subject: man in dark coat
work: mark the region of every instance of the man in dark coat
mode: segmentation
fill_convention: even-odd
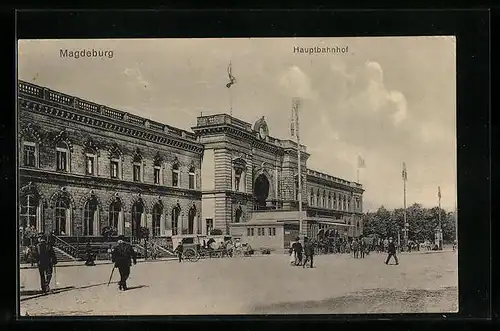
[[[393,240],[392,236],[389,240],[388,246],[387,251],[388,249],[388,254],[385,264],[388,264],[390,260],[391,257],[395,257],[394,258],[397,266],[399,264],[398,261],[398,259],[396,255],[396,247],[393,241]]]
[[[183,250],[183,245],[182,241],[180,241],[177,247],[174,252],[176,252],[178,256],[178,258],[179,264],[182,260]]]
[[[45,237],[41,236],[37,245],[33,253],[34,260],[36,261],[39,271],[40,276],[41,288],[42,292],[47,292],[51,289],[49,287],[52,276],[53,266],[57,264],[57,258],[54,251],[53,246],[47,243]]]
[[[304,248],[305,258],[303,264],[303,268],[305,268],[308,261],[310,261],[310,268],[313,268],[313,262],[314,250],[314,246],[312,242],[306,238],[304,238]]]
[[[292,249],[294,252],[296,257],[295,264],[296,265],[300,265],[302,264],[303,254],[303,248],[299,238],[297,237],[295,242],[292,245]]]
[[[133,260],[134,266],[137,262],[135,252],[130,244],[125,242],[123,236],[118,236],[118,244],[115,248],[112,253],[112,260],[115,264],[118,269],[120,274],[119,289],[122,290],[127,290],[127,286],[126,281],[130,274],[130,268]]]

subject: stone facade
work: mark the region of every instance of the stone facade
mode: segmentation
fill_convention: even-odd
[[[148,226],[152,235],[163,236],[178,233],[201,233],[201,159],[203,147],[192,133],[184,131],[101,106],[24,82],[19,82],[18,113],[20,189],[20,216],[21,225],[26,225],[28,219],[40,231],[56,230],[58,234],[88,236],[101,235],[101,230],[113,219],[119,234],[130,235],[141,226]],[[26,206],[26,194],[31,194],[33,207]],[[173,184],[175,175],[178,185]],[[89,167],[89,157],[93,162]]]
[[[186,131],[21,81],[18,88],[18,140],[20,187],[20,226],[33,225],[40,231],[56,231],[59,235],[78,236],[99,236],[104,226],[114,225],[120,234],[135,236],[139,227],[148,227],[154,236],[207,235],[214,227],[228,234],[232,224],[250,223],[255,212],[298,210],[298,145],[290,140],[281,140],[270,136],[266,120],[262,117],[253,125],[225,114],[198,117],[193,132]],[[350,236],[362,234],[361,216],[363,187],[357,184],[306,168],[309,155],[305,146],[301,145],[302,189],[302,200],[306,217],[320,219],[349,225]],[[290,233],[278,225],[276,238],[282,238]]]

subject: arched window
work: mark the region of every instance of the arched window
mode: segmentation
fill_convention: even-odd
[[[153,208],[152,219],[152,225],[153,229],[152,234],[155,238],[156,237],[161,235],[161,216],[163,211],[163,207],[160,203],[156,203]]]
[[[109,210],[109,225],[117,230],[118,234],[123,234],[123,231],[121,223],[121,217],[122,205],[120,200],[119,199],[115,199],[110,205]]]
[[[171,223],[172,235],[177,235],[178,233],[178,221],[180,214],[181,209],[179,205],[178,205],[172,209],[172,213],[171,217],[172,217]]]
[[[70,221],[71,213],[69,200],[65,197],[61,197],[56,201],[55,208],[55,231],[56,235],[64,236],[71,234]]]
[[[322,207],[325,208],[326,206],[326,193],[327,192],[323,191],[322,202]]]
[[[328,195],[328,208],[330,208],[331,210],[332,206],[332,199],[331,192],[329,192]]]
[[[84,210],[83,235],[87,236],[91,236],[98,235],[99,220],[98,211],[98,203],[97,198],[94,196],[87,200],[84,206]]]
[[[56,146],[56,170],[65,172],[70,171],[70,150],[66,142],[62,141],[59,141]]]
[[[318,188],[316,195],[316,206],[318,206],[319,208],[320,204],[320,198],[321,200],[320,196],[320,192]]]
[[[195,206],[192,206],[188,214],[188,234],[194,234],[194,222],[196,215],[196,211],[197,213]]]
[[[175,187],[179,187],[180,177],[179,165],[178,163],[174,163],[172,166],[172,186]]]
[[[27,194],[21,198],[21,206],[20,219],[20,223],[23,228],[30,227],[37,227],[37,209],[39,202],[38,198],[32,194]]]
[[[310,194],[310,199],[309,203],[312,207],[314,204],[314,191],[315,190],[311,189]]]
[[[189,169],[189,189],[195,189],[195,170],[194,166],[191,166]]]
[[[144,224],[144,204],[141,198],[138,201],[133,204],[132,209],[132,235],[136,237],[140,237],[140,229]]]

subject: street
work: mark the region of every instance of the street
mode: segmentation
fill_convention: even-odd
[[[20,274],[21,290],[21,315],[27,313],[31,316],[104,315],[167,315],[230,314],[385,313],[453,312],[458,310],[458,265],[456,252],[445,251],[434,253],[404,253],[399,255],[400,265],[384,265],[386,254],[372,253],[364,259],[354,259],[348,255],[325,255],[315,256],[315,269],[289,266],[289,256],[278,254],[263,256],[201,260],[197,263],[169,261],[139,263],[132,268],[128,291],[120,292],[117,287],[118,273],[115,269],[112,285],[107,286],[112,265],[58,267],[51,286],[55,293],[44,296],[32,296],[39,288],[38,269],[22,269]]]

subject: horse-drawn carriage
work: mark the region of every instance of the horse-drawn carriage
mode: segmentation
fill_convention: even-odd
[[[238,256],[242,255],[243,256],[247,255],[247,249],[239,246],[232,243],[233,239],[231,236],[209,236],[205,237],[199,236],[191,236],[187,237],[181,238],[184,247],[183,254],[183,258],[188,261],[194,262],[204,258],[215,258],[230,257],[234,255]]]

